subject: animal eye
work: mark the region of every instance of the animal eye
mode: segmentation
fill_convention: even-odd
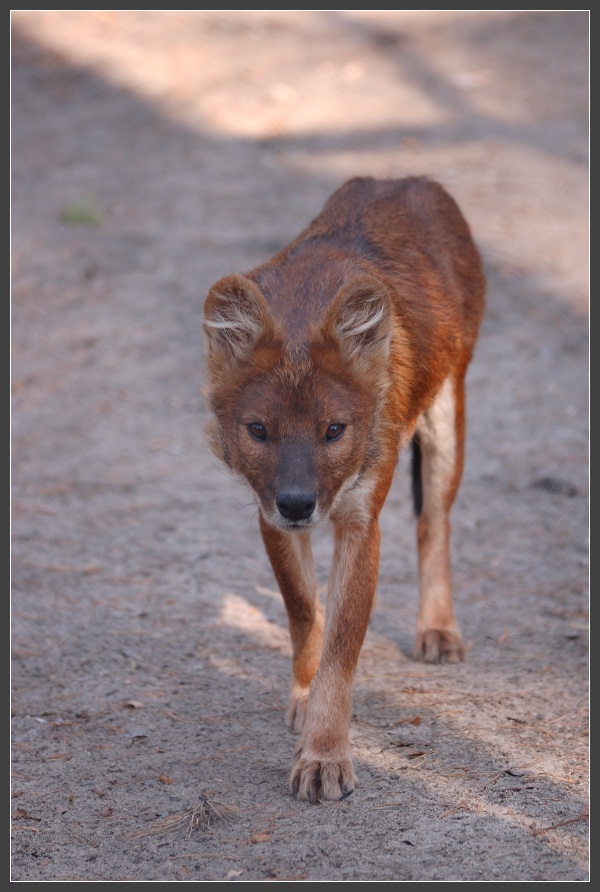
[[[341,437],[345,429],[345,425],[340,423],[333,423],[328,426],[326,433],[326,439],[329,441],[337,440]]]
[[[264,441],[267,436],[267,432],[265,426],[258,422],[254,422],[247,425],[248,430],[252,438],[259,441]]]

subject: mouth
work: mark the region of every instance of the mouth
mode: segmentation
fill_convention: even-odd
[[[283,520],[278,523],[279,528],[286,531],[301,531],[309,529],[315,526],[315,522],[311,519],[305,521],[300,521],[292,522]]]
[[[266,511],[261,507],[261,512],[265,520],[272,526],[284,532],[304,532],[310,530],[318,525],[321,520],[320,513],[316,510],[307,518],[295,520],[284,518],[277,510],[271,511]]]

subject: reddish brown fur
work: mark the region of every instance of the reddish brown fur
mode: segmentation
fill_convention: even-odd
[[[253,488],[259,505],[261,534],[287,609],[293,650],[293,680],[288,719],[300,735],[289,787],[300,799],[336,799],[353,789],[356,781],[348,742],[352,679],[370,616],[379,568],[379,515],[390,486],[399,451],[416,433],[421,451],[423,505],[418,524],[420,599],[415,656],[430,661],[463,659],[463,648],[452,605],[449,548],[449,514],[461,477],[464,452],[464,381],[483,313],[485,284],[480,259],[467,225],[453,199],[436,183],[420,176],[399,180],[353,179],[331,196],[322,213],[289,245],[268,262],[244,275],[227,276],[212,287],[206,299],[204,328],[213,422],[210,435],[214,452]],[[319,604],[310,548],[310,529],[325,519],[332,524],[335,542],[325,614]]]

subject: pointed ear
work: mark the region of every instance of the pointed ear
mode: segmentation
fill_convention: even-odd
[[[386,288],[378,279],[368,276],[361,276],[353,279],[342,287],[334,299],[327,313],[323,328],[323,334],[333,335],[338,342],[343,357],[348,361],[364,368],[385,363],[389,356],[392,327],[392,313],[391,302]]]
[[[259,288],[250,280],[240,275],[232,275],[223,278],[213,285],[207,296],[204,307],[203,330],[209,364],[213,369],[221,369],[247,358],[261,336],[274,332],[274,324],[270,310]]]

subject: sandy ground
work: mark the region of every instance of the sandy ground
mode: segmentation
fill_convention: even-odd
[[[12,881],[588,881],[588,11],[70,11],[26,10],[12,13]],[[410,661],[416,616],[416,568],[407,456],[403,456],[382,520],[383,541],[378,599],[355,678],[352,737],[360,787],[344,801],[318,805],[295,802],[286,789],[295,737],[283,723],[290,675],[290,648],[284,609],[261,545],[252,497],[212,461],[205,443],[201,319],[204,294],[217,277],[261,263],[318,213],[329,194],[352,175],[401,176],[412,172],[433,174],[458,198],[482,251],[489,283],[487,316],[469,378],[467,463],[452,522],[457,614],[470,649],[464,665],[426,666]],[[325,582],[331,544],[325,532],[316,544],[319,576]]]

